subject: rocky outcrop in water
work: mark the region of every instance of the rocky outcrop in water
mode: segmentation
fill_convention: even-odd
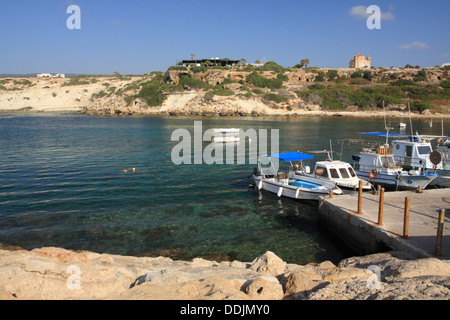
[[[268,252],[251,262],[215,262],[197,258],[192,261],[176,261],[166,258],[131,257],[87,252],[77,252],[56,248],[43,248],[30,251],[21,250],[15,251],[0,250],[0,299],[20,300],[35,299],[65,300],[70,299],[195,300],[259,300],[302,299],[310,300],[389,299],[441,299],[446,300],[450,298],[450,262],[433,259],[411,260],[402,253],[394,252],[345,259],[337,266],[328,261],[315,265],[299,265],[286,263],[272,252]]]

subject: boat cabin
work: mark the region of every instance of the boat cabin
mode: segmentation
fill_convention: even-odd
[[[359,170],[364,171],[370,171],[374,169],[378,169],[383,172],[396,171],[403,171],[401,164],[395,161],[393,154],[387,153],[389,154],[377,153],[361,152],[359,156],[360,156],[359,161]]]
[[[393,152],[395,161],[400,161],[405,167],[414,168],[432,168],[433,166],[430,160],[430,155],[433,151],[430,142],[422,142],[401,140],[397,140],[392,142],[393,148]]]
[[[327,162],[329,161],[321,161],[316,163],[315,168],[314,174],[317,176],[322,177],[336,179],[350,179],[357,176],[356,175],[352,167],[347,163],[339,161]]]

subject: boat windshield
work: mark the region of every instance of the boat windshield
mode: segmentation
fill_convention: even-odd
[[[432,152],[430,146],[420,146],[416,149],[418,149],[418,152],[420,155],[429,154]]]
[[[349,176],[347,169],[346,171],[346,168],[340,168],[339,171],[342,177],[342,178],[346,179],[350,178],[350,174]]]
[[[318,166],[316,169],[315,174],[315,175],[319,176],[328,177],[328,173],[326,169],[326,168]]]
[[[336,169],[332,168],[330,170],[330,174],[332,178],[336,178],[338,179],[340,178],[338,173]]]
[[[348,169],[350,173],[350,174],[352,177],[356,177],[356,173],[354,171],[352,167],[349,167]]]

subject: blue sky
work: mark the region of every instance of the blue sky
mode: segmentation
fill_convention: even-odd
[[[102,74],[111,74],[116,71],[125,74],[141,74],[153,71],[164,71],[179,60],[190,59],[192,53],[197,59],[215,57],[235,59],[245,58],[249,63],[258,60],[274,61],[286,67],[292,66],[306,58],[310,60],[310,66],[327,67],[348,67],[349,60],[358,53],[372,56],[373,66],[388,67],[409,64],[425,67],[439,65],[450,61],[450,23],[448,17],[450,10],[450,0],[419,1],[415,0],[367,1],[339,0],[280,0],[276,1],[232,0],[225,1],[179,0],[154,1],[146,0],[0,0],[0,73],[25,73],[50,72]],[[371,30],[367,28],[363,9],[371,5],[378,5],[382,11],[381,30]],[[70,4],[77,4],[81,10],[81,30],[69,30],[65,24],[70,15],[65,12]]]

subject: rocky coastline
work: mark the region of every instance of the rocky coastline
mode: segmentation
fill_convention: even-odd
[[[237,68],[228,70],[207,69],[203,71],[170,69],[165,73],[154,73],[142,76],[86,76],[68,79],[44,79],[40,78],[12,79],[0,79],[0,112],[73,112],[98,116],[180,116],[213,117],[339,117],[450,118],[450,107],[447,97],[436,96],[438,107],[428,108],[421,111],[408,112],[405,100],[401,103],[388,103],[385,109],[376,106],[363,108],[353,105],[337,92],[338,98],[350,105],[342,109],[328,109],[320,96],[314,93],[308,93],[311,87],[320,88],[334,88],[341,86],[353,90],[368,88],[368,92],[388,86],[393,76],[409,83],[419,83],[421,90],[427,86],[438,88],[442,81],[448,81],[448,71],[437,68],[427,68],[427,81],[415,82],[420,69],[386,69],[382,68],[372,71],[371,81],[361,78],[354,85],[352,75],[356,69],[321,69],[313,70],[295,69],[281,73],[269,71],[259,71],[258,76],[266,81],[275,81],[281,76],[281,87],[277,89],[252,85],[246,78],[254,73]],[[327,81],[316,82],[319,73],[324,73],[335,71],[340,82]],[[161,99],[156,105],[148,105],[153,95],[160,95]],[[188,78],[191,86],[181,83]]]
[[[30,251],[6,248],[0,251],[0,299],[5,300],[187,300],[191,301],[214,300],[235,300],[244,301],[267,300],[448,300],[450,296],[450,261],[435,258],[415,259],[401,252],[388,252],[344,259],[336,266],[328,260],[318,264],[299,265],[287,263],[270,251],[250,262],[229,261],[217,262],[197,258],[190,261],[177,261],[167,258],[134,257],[65,250],[60,248],[41,248]]]

